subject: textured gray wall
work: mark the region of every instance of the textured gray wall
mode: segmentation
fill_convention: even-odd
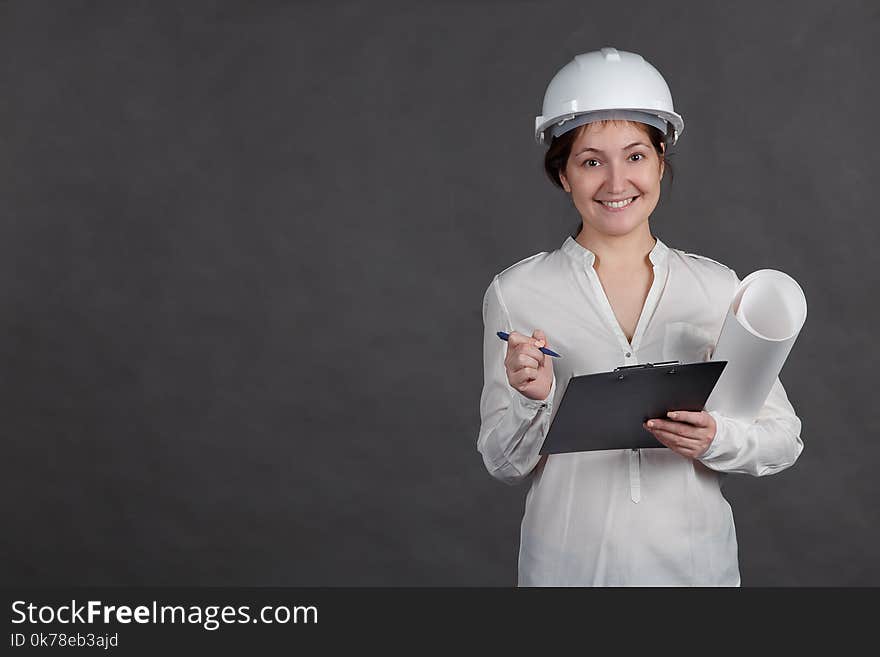
[[[513,585],[524,488],[509,488],[489,478],[475,449],[481,381],[481,297],[493,274],[524,257],[559,246],[578,219],[567,199],[544,179],[532,127],[549,77],[576,53],[608,45],[642,53],[664,73],[687,127],[672,160],[677,173],[651,220],[653,231],[669,245],[721,260],[743,276],[764,266],[784,270],[800,282],[808,297],[809,318],[781,377],[803,422],[804,453],[792,470],[762,479],[731,475],[724,486],[737,522],[743,585],[880,585],[876,422],[869,421],[877,371],[877,209],[878,5],[872,2],[636,2],[272,3],[20,2],[0,2],[0,365],[3,405],[2,583],[12,584]]]

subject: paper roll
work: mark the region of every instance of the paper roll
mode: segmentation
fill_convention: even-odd
[[[765,269],[754,272],[742,280],[736,291],[711,359],[729,361],[705,405],[707,411],[716,410],[725,415],[750,422],[758,415],[805,321],[807,309],[805,295],[796,281],[784,273],[776,270]]]

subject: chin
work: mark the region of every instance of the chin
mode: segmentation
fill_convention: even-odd
[[[638,221],[616,222],[610,222],[606,221],[591,223],[589,224],[591,228],[604,235],[615,237],[624,236],[633,232],[641,226],[646,221],[643,219]]]

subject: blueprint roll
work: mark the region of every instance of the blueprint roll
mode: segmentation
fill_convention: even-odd
[[[729,361],[705,404],[706,411],[717,411],[727,416],[750,422],[756,418],[785,362],[805,321],[807,309],[805,295],[796,281],[784,273],[776,270],[766,269],[756,271],[746,277],[737,288],[711,359]]]

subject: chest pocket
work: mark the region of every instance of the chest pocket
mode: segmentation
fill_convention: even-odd
[[[666,324],[664,331],[663,348],[663,360],[678,360],[682,363],[701,362],[707,361],[711,356],[715,346],[713,337],[710,333],[696,325],[686,322],[671,322]]]

